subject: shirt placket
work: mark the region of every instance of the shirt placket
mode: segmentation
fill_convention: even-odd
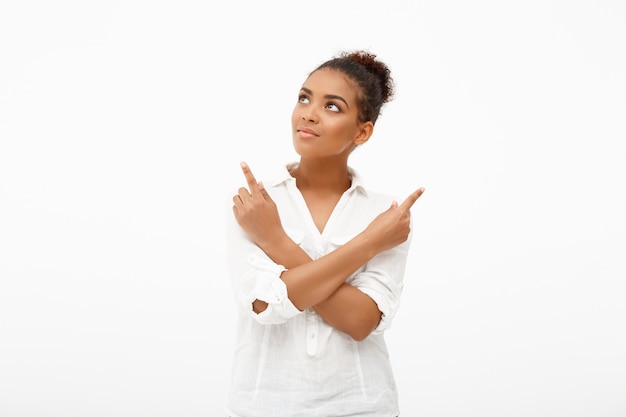
[[[306,350],[308,355],[313,356],[317,353],[318,348],[319,332],[319,321],[318,316],[312,308],[308,308],[306,311],[306,329],[305,333],[306,341]]]

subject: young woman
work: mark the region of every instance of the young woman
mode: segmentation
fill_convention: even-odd
[[[233,198],[233,215],[229,237],[229,268],[239,314],[231,388],[226,407],[231,417],[294,417],[323,416],[396,417],[399,413],[397,391],[384,337],[399,304],[411,234],[410,208],[425,190],[420,187],[399,204],[390,196],[368,190],[357,173],[347,164],[351,151],[369,141],[382,106],[393,96],[393,81],[387,66],[368,51],[348,51],[338,55],[311,72],[300,89],[292,117],[293,146],[300,157],[299,162],[287,164],[273,182],[258,183],[247,164],[240,164],[248,186],[240,188]]]

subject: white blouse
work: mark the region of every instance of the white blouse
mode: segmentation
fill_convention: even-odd
[[[238,312],[237,330],[230,391],[225,410],[233,417],[331,417],[335,416],[394,417],[399,414],[397,391],[384,337],[399,306],[410,239],[403,243],[374,257],[348,278],[347,282],[372,298],[382,313],[382,319],[376,329],[364,340],[357,342],[344,332],[334,329],[310,308],[300,312],[289,299],[286,286],[279,276],[286,268],[275,263],[246,236],[233,217],[229,215],[228,265]],[[286,166],[278,181],[264,183],[268,193],[277,205],[282,224],[288,235],[314,259],[324,256],[345,243],[363,230],[379,214],[388,209],[394,197],[366,191],[358,174],[351,168],[352,184],[339,200],[321,234],[317,228],[293,177]],[[268,302],[268,309],[258,314],[252,311],[252,302],[256,299]]]

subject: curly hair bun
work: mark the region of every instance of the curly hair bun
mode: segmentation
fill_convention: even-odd
[[[380,81],[382,100],[385,103],[392,100],[394,93],[394,83],[391,76],[391,72],[387,65],[381,61],[377,59],[377,55],[364,50],[357,50],[359,51],[346,52],[342,53],[342,56],[347,57],[365,67],[369,71],[377,76]]]

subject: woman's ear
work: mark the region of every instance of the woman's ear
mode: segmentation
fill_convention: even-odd
[[[357,135],[354,140],[355,145],[361,145],[368,141],[372,134],[374,129],[374,124],[370,121],[359,124],[359,129]]]

